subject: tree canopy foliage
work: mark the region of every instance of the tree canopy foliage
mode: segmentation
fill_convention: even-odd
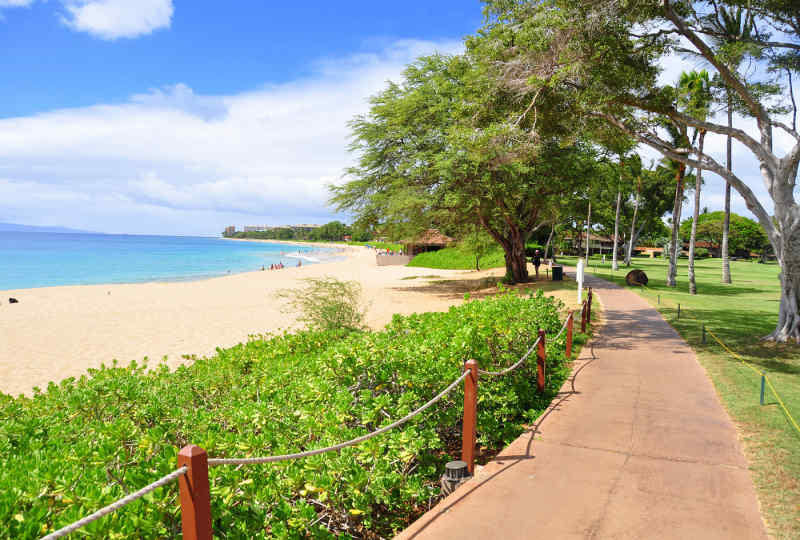
[[[569,95],[575,112],[590,130],[596,121],[603,121],[683,166],[714,172],[735,187],[766,232],[781,267],[782,294],[778,322],[770,339],[785,341],[790,338],[800,340],[800,208],[794,194],[800,157],[800,133],[797,128],[797,110],[792,82],[800,67],[800,10],[794,0],[725,0],[703,1],[669,0],[490,0],[486,2],[487,23],[480,36],[492,44],[483,48],[494,52],[495,74],[507,88],[535,95],[537,90],[545,88]],[[715,85],[730,102],[738,112],[754,119],[754,131],[731,127],[712,118],[702,118],[680,106],[678,89],[659,80],[660,62],[670,54],[690,54],[703,60],[713,72]],[[699,151],[694,141],[671,137],[667,128],[670,123],[736,139],[758,160],[763,183],[772,199],[774,216],[754,192],[751,183],[719,163],[713,156]],[[775,146],[776,130],[788,136],[789,145]]]
[[[410,233],[432,226],[461,228],[469,224],[479,225],[504,249],[508,279],[515,282],[528,280],[524,246],[533,231],[552,221],[552,211],[592,177],[596,165],[593,147],[574,135],[569,108],[560,95],[540,91],[540,97],[547,105],[540,110],[523,111],[519,96],[495,84],[486,65],[469,54],[453,56],[436,55],[420,58],[405,70],[402,83],[389,83],[387,88],[372,98],[370,112],[353,120],[353,150],[359,154],[358,165],[348,170],[350,181],[332,188],[332,204],[378,226],[388,222]]]
[[[795,0],[485,0],[486,24],[467,40],[463,55],[423,57],[407,68],[401,83],[392,83],[372,100],[370,112],[353,120],[353,149],[360,155],[345,184],[332,187],[334,205],[355,215],[359,223],[412,231],[433,225],[464,230],[465,225],[478,224],[504,248],[509,279],[519,282],[527,278],[523,247],[527,238],[543,224],[559,222],[581,227],[580,205],[586,205],[587,228],[592,200],[613,195],[616,237],[627,205],[637,200],[624,179],[623,160],[631,141],[657,149],[667,161],[661,165],[674,173],[672,246],[677,243],[684,184],[692,170],[713,171],[736,189],[761,224],[781,266],[782,294],[779,320],[771,340],[800,339],[800,208],[794,197],[800,154],[793,81],[800,67],[800,11]],[[756,196],[750,183],[701,149],[706,134],[736,138],[759,162],[762,179],[773,201],[774,216]],[[697,73],[667,85],[659,78],[663,60],[671,55],[691,56],[704,62],[709,74]],[[714,110],[733,110],[754,120],[756,128],[749,131],[716,121]],[[617,155],[615,175],[598,162],[607,155]],[[776,130],[789,136],[790,146],[775,147]],[[671,264],[668,279],[674,281],[676,264]]]
[[[768,246],[769,242],[761,226],[752,219],[732,213],[730,223],[729,251],[732,256],[738,251],[759,253]],[[722,225],[725,214],[721,211],[699,214],[697,230],[697,240],[708,242],[715,248],[719,248],[722,243]],[[692,218],[682,221],[680,228],[681,236],[684,241],[688,241],[692,225]]]

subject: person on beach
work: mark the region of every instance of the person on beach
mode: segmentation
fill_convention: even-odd
[[[532,261],[535,268],[536,279],[540,278],[539,277],[539,268],[541,264],[541,254],[539,250],[537,249],[534,254]]]
[[[298,260],[297,267],[301,267],[302,261],[300,260]]]

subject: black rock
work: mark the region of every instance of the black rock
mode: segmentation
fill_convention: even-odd
[[[641,270],[636,269],[631,271],[627,274],[625,279],[627,284],[630,286],[642,286],[647,285],[649,280],[645,272]]]
[[[9,302],[10,304],[19,303],[19,301],[15,298],[9,298]]]

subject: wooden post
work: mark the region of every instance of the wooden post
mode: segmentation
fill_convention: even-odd
[[[588,291],[587,300],[587,322],[590,326],[591,324],[591,316],[593,296],[592,287],[589,287]]]
[[[539,330],[539,341],[537,351],[537,389],[539,392],[543,392],[545,388],[545,379],[546,375],[545,368],[546,354],[545,331],[542,329]]]
[[[581,333],[586,334],[586,324],[587,304],[585,299],[582,306],[581,317],[582,317],[581,326]]]
[[[474,474],[475,449],[476,445],[477,399],[478,369],[478,364],[476,360],[472,359],[465,363],[465,370],[469,370],[470,374],[464,380],[464,403],[462,425],[462,460],[466,463],[470,475]]]
[[[571,359],[573,337],[574,315],[574,310],[569,313],[567,321],[566,346],[566,358]]]
[[[212,536],[212,524],[210,504],[210,490],[208,474],[208,459],[206,451],[196,445],[187,445],[178,452],[178,467],[187,466],[188,470],[185,474],[179,477],[182,529],[184,540],[210,540]]]

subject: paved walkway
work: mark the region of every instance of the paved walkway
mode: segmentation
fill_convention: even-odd
[[[559,397],[531,431],[525,433],[470,481],[398,536],[403,539],[499,538],[506,539],[618,538],[749,539],[766,537],[753,484],[738,442],[737,433],[693,351],[648,303],[633,293],[592,277],[588,278],[603,303],[605,323],[590,346],[585,347]]]

